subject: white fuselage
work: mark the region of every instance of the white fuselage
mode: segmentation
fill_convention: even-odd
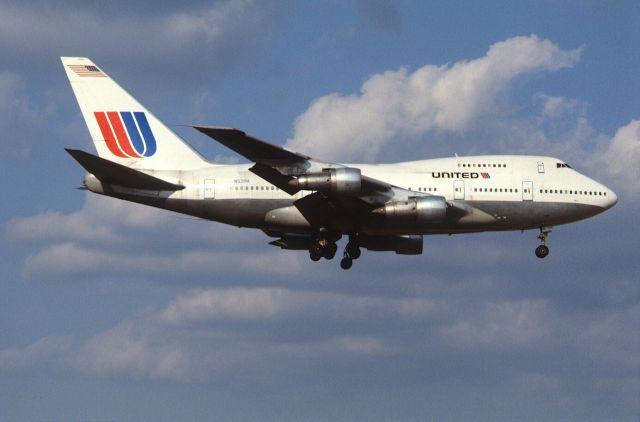
[[[450,201],[468,204],[492,217],[466,223],[416,228],[366,224],[359,229],[370,234],[407,234],[458,233],[491,230],[509,230],[553,226],[583,219],[597,214],[613,206],[618,201],[615,193],[605,186],[577,172],[558,159],[552,157],[495,155],[491,156],[456,157],[387,164],[348,164],[349,167],[359,168],[362,174],[410,191],[413,196],[441,196]],[[182,190],[174,192],[163,198],[162,192],[135,191],[128,189],[120,189],[110,195],[233,225],[258,228],[273,232],[307,232],[309,225],[293,206],[293,202],[313,192],[303,190],[291,196],[249,171],[251,164],[236,165],[214,165],[204,169],[186,172],[154,172],[158,177],[187,186]],[[288,216],[285,220],[272,221],[269,212],[285,208]],[[406,197],[392,199],[402,200]]]

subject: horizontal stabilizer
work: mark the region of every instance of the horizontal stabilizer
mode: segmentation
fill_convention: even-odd
[[[69,149],[65,149],[79,164],[103,183],[112,184],[135,189],[161,191],[175,191],[185,189],[183,185],[174,184],[114,162],[99,157],[80,150]]]

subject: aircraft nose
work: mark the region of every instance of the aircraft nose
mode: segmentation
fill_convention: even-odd
[[[615,192],[610,189],[607,189],[607,196],[605,208],[608,209],[612,207],[617,204],[618,200],[618,198]]]

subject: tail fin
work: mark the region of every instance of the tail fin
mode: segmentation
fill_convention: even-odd
[[[62,57],[61,59],[93,141],[99,156],[125,166],[144,169],[167,170],[186,170],[206,166],[206,161],[186,143],[115,82],[103,71],[87,58]]]

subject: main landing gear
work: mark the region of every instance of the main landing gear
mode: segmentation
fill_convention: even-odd
[[[546,245],[546,239],[549,233],[551,233],[552,229],[551,227],[540,227],[540,233],[537,238],[541,241],[541,244],[535,249],[535,253],[537,257],[541,259],[546,257],[549,253],[549,249]]]
[[[319,239],[311,245],[309,252],[311,261],[317,261],[323,258],[330,260],[334,258],[337,251],[337,246],[335,242],[324,239]]]
[[[351,236],[349,241],[344,251],[342,261],[341,259],[340,265],[342,269],[347,270],[351,268],[353,264],[353,260],[358,259],[361,254],[361,250],[356,236]]]
[[[311,245],[309,249],[310,260],[317,261],[323,258],[330,260],[334,258],[337,251],[337,246],[336,241],[340,239],[341,235],[323,230],[322,229],[316,240]]]
[[[334,258],[337,252],[337,246],[336,241],[339,240],[340,236],[333,236],[327,232],[321,232],[317,239],[313,242],[309,248],[309,255],[311,260],[318,261],[323,258],[330,260]],[[340,267],[346,270],[352,267],[353,261],[361,256],[361,251],[357,236],[357,235],[351,235],[343,253],[343,257],[340,262]]]

